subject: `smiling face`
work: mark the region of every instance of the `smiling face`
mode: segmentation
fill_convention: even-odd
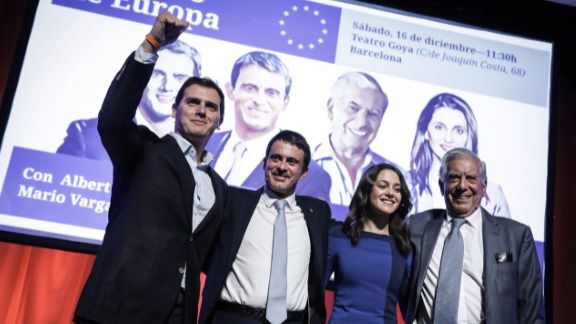
[[[287,197],[291,195],[295,192],[298,181],[302,179],[306,174],[304,163],[304,151],[299,148],[295,145],[279,140],[273,143],[267,156],[264,160],[265,180],[267,187],[272,191],[282,197]]]
[[[365,152],[375,137],[379,129],[384,112],[386,99],[377,89],[370,87],[361,87],[352,81],[344,88],[345,92],[330,99],[328,106],[329,117],[332,122],[332,133],[331,140],[335,150],[339,153],[344,151],[351,150],[359,152]]]
[[[195,68],[195,63],[190,57],[182,53],[175,53],[171,51],[162,51],[156,63],[150,80],[143,94],[140,107],[142,113],[146,118],[152,122],[157,123],[171,117],[172,107],[177,93],[182,85],[192,74]]]
[[[220,105],[221,101],[217,91],[215,89],[196,84],[192,84],[185,89],[184,94],[179,103],[175,103],[172,109],[172,115],[176,121],[175,131],[194,144],[201,144],[202,148],[219,124],[220,118]]]
[[[458,110],[446,107],[442,107],[435,110],[427,129],[425,137],[429,142],[432,151],[438,159],[442,158],[446,152],[453,148],[460,147],[467,147],[468,129],[466,120],[464,114]]]
[[[251,137],[250,134],[264,134],[275,128],[276,122],[281,112],[286,109],[288,103],[288,99],[285,92],[286,86],[286,79],[282,74],[271,72],[256,64],[250,64],[241,68],[234,89],[231,84],[227,84],[227,92],[230,99],[234,101],[236,122],[236,130],[242,138]]]
[[[455,217],[466,217],[472,214],[480,205],[481,200],[484,195],[486,187],[485,179],[482,178],[480,170],[480,162],[469,156],[464,156],[449,161],[446,165],[446,174],[441,185],[441,189],[444,197],[448,212]]]
[[[402,186],[398,174],[390,169],[384,169],[379,172],[370,192],[369,199],[372,210],[381,215],[392,215],[398,208],[402,200],[402,195],[401,190]]]

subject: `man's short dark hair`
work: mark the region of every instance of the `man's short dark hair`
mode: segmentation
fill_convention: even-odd
[[[193,85],[198,85],[209,88],[214,89],[218,93],[220,100],[220,119],[219,126],[223,123],[224,119],[225,105],[225,100],[223,92],[220,88],[216,82],[209,78],[205,78],[193,76],[187,79],[184,83],[179,90],[175,99],[175,105],[179,104],[183,97],[185,89]]]
[[[271,139],[268,144],[266,150],[266,159],[269,155],[270,151],[273,144],[278,141],[282,141],[289,144],[294,145],[300,149],[304,152],[304,160],[303,171],[307,171],[308,169],[311,158],[311,152],[310,147],[305,138],[300,134],[296,132],[289,130],[282,130]]]
[[[236,88],[236,83],[240,73],[240,71],[243,67],[251,65],[256,65],[270,72],[279,74],[283,76],[286,84],[284,98],[288,97],[290,92],[292,80],[287,66],[281,61],[279,57],[271,53],[259,51],[253,51],[243,55],[237,59],[233,66],[231,73],[231,81],[232,87]]]

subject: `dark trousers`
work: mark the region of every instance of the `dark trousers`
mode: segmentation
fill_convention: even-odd
[[[185,292],[184,290],[180,290],[177,297],[176,301],[169,315],[166,319],[162,324],[184,324],[184,300]],[[73,319],[75,324],[100,324],[100,322],[96,322],[89,320],[77,317]]]
[[[180,289],[175,303],[167,319],[162,323],[165,324],[183,324],[184,322],[184,306],[185,290],[181,289]]]
[[[175,305],[171,311],[170,315],[167,319],[163,324],[183,324],[184,322],[184,309],[183,305]]]
[[[183,324],[184,322],[184,309],[183,305],[178,305],[176,304],[171,311],[170,315],[168,317],[163,323],[164,324]],[[98,322],[96,322],[80,318],[75,318],[74,321],[75,324],[101,324]]]
[[[268,320],[257,318],[253,318],[243,315],[225,311],[217,310],[214,314],[210,323],[213,324],[228,324],[232,323],[237,324],[269,324]],[[302,320],[287,320],[282,324],[304,324],[307,322]]]
[[[228,324],[232,323],[237,324],[270,324],[265,318],[263,310],[246,311],[246,309],[250,309],[250,307],[242,306],[243,311],[240,311],[234,308],[217,306],[210,321],[211,324]],[[296,316],[298,318],[289,318],[295,316],[290,316],[283,324],[303,324],[307,323],[307,319],[303,311],[301,316]]]

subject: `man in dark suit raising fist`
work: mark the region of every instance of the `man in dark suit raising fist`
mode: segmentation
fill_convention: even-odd
[[[199,275],[220,223],[226,196],[226,184],[209,165],[212,156],[205,149],[205,145],[216,128],[222,123],[224,112],[224,99],[222,91],[212,80],[195,77],[187,79],[178,92],[172,107],[172,116],[175,120],[174,132],[160,137],[144,126],[137,126],[133,119],[144,90],[153,72],[158,51],[174,41],[189,25],[166,11],[157,17],[151,31],[138,49],[129,56],[111,84],[98,117],[98,130],[114,168],[112,193],[108,225],[93,268],[78,302],[75,317],[76,323],[196,323],[200,281]]]

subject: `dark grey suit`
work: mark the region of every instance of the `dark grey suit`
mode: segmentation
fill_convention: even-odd
[[[185,323],[196,323],[200,281],[199,277],[206,256],[216,235],[218,226],[222,218],[227,184],[211,169],[207,168],[216,196],[215,204],[200,224],[192,231],[191,223],[195,182],[190,166],[173,136],[159,138],[145,127],[135,125],[133,118],[143,92],[153,70],[153,64],[146,65],[136,62],[132,54],[111,84],[100,112],[98,128],[104,145],[113,163],[113,184],[108,223],[103,241],[77,306],[75,318],[98,323],[163,323],[175,305],[186,265]]]
[[[203,292],[203,299],[199,323],[209,323],[214,311],[227,277],[230,272],[237,253],[249,223],[262,194],[262,190],[256,191],[230,187],[225,216],[219,237],[215,246],[208,270],[205,286]],[[327,203],[318,199],[304,196],[296,196],[296,201],[303,213],[309,233],[311,249],[308,284],[308,312],[310,319],[310,323],[324,324],[326,317],[324,298],[324,290],[323,279],[327,256],[327,234],[330,217],[330,211]]]
[[[506,218],[492,216],[482,208],[482,234],[484,251],[483,290],[483,310],[485,314],[486,324],[504,323],[508,324],[521,323],[544,323],[542,288],[542,280],[534,242],[530,228],[516,221]],[[418,307],[423,307],[420,298],[424,280],[443,221],[447,211],[435,209],[411,216],[408,221],[408,225],[414,250],[412,278],[410,288],[410,295],[406,317],[406,323],[412,323],[418,312]]]

